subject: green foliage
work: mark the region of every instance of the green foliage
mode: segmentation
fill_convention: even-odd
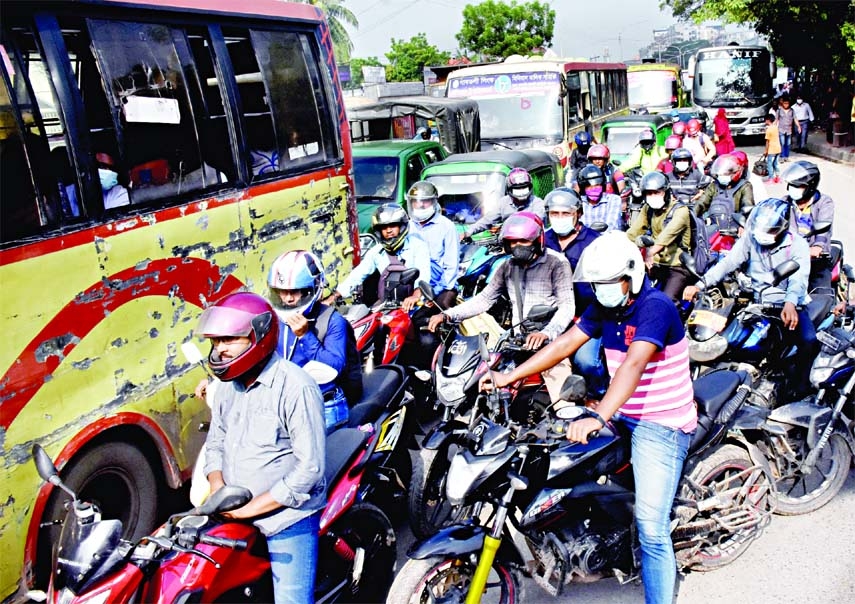
[[[773,51],[788,66],[814,68],[824,72],[835,70],[851,70],[855,64],[853,57],[855,50],[855,0],[845,1],[801,0],[662,0],[661,7],[669,7],[677,18],[699,22],[716,19],[734,23],[752,23],[757,32],[767,37]]]
[[[391,39],[391,50],[385,55],[389,62],[386,72],[387,82],[423,81],[423,68],[427,65],[446,64],[450,57],[449,52],[440,52],[437,47],[428,43],[425,33],[419,33],[408,41]]]
[[[377,57],[369,57],[367,58],[351,58],[350,63],[351,79],[346,88],[359,88],[363,84],[364,78],[362,72],[362,66],[381,66],[382,64]]]
[[[555,11],[546,3],[536,1],[520,4],[513,0],[509,3],[488,0],[478,5],[466,5],[463,11],[463,25],[456,37],[461,49],[488,58],[505,58],[514,54],[528,55],[534,51],[551,45],[555,21]]]
[[[336,59],[340,64],[349,61],[353,45],[349,34],[344,26],[349,25],[355,28],[359,26],[358,20],[354,13],[344,6],[344,0],[294,0],[298,2],[309,4],[318,8],[324,13],[330,29],[330,33],[333,43]]]

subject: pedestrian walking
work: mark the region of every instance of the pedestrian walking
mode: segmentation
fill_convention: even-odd
[[[793,110],[790,105],[790,98],[787,96],[781,96],[780,103],[776,116],[777,126],[779,133],[781,150],[780,154],[780,158],[782,162],[788,161],[793,134],[798,134],[800,129]]]
[[[812,109],[810,104],[803,99],[802,95],[796,96],[796,103],[793,107],[794,116],[799,126],[799,134],[798,143],[796,150],[803,152],[806,148],[807,137],[810,125],[815,119]]]
[[[781,146],[778,125],[777,127],[775,116],[771,114],[767,114],[765,118],[766,127],[765,138],[765,146],[764,155],[766,159],[768,171],[766,182],[772,181],[777,183],[781,179],[779,178],[780,172],[778,162],[781,151]]]
[[[717,113],[713,121],[713,139],[715,146],[717,156],[725,155],[734,151],[735,147],[728,121],[726,117],[724,108],[719,108]]]

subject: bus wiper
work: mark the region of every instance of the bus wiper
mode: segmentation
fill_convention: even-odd
[[[485,143],[491,144],[502,147],[509,150],[513,150],[513,148],[495,139],[483,138],[482,136],[481,141],[482,143],[487,142]]]

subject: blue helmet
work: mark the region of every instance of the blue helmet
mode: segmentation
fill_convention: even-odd
[[[320,297],[326,284],[323,266],[315,255],[310,252],[302,250],[288,251],[281,255],[273,262],[268,277],[269,299],[277,313],[288,312],[300,312],[304,314],[309,314]],[[300,290],[302,294],[298,302],[293,305],[287,305],[280,299],[279,290]]]
[[[580,151],[586,153],[592,142],[591,136],[585,131],[581,131],[575,135],[574,139],[576,146],[580,148]]]
[[[791,203],[777,198],[768,198],[757,204],[750,214],[747,229],[755,243],[762,247],[770,247],[778,244],[789,229],[790,225]]]

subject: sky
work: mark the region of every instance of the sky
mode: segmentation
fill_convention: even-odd
[[[668,9],[660,13],[659,0],[545,0],[557,13],[552,47],[560,57],[590,57],[604,54],[607,47],[610,60],[617,61],[636,57],[639,48],[652,42],[654,29],[666,28],[677,22]],[[468,4],[477,4],[479,0],[345,0],[344,5],[357,15],[360,25],[358,29],[350,30],[354,48],[352,56],[362,58],[374,56],[385,62],[393,38],[407,40],[422,32],[426,34],[428,42],[442,50],[453,52],[457,47],[455,36],[461,28],[463,8]]]

